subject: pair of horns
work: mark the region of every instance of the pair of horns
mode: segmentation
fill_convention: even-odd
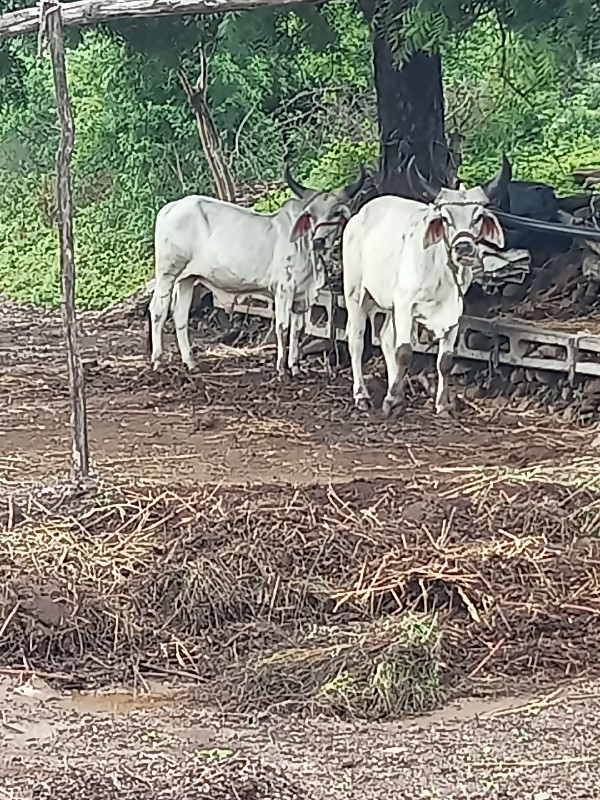
[[[292,177],[288,164],[285,169],[284,177],[287,184],[297,197],[303,199],[309,194],[314,194],[316,190],[305,187]],[[354,198],[364,185],[367,176],[363,165],[361,163],[360,168],[360,174],[357,180],[344,187],[343,191],[349,200]]]
[[[443,187],[442,183],[429,181],[422,175],[417,166],[415,155],[410,160],[407,169],[407,176],[410,187],[414,194],[429,202],[433,201]],[[480,187],[484,192],[490,202],[493,203],[502,199],[512,178],[512,167],[505,154],[503,154],[502,166],[498,173]]]

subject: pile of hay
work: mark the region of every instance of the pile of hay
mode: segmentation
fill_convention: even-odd
[[[499,687],[517,678],[539,676],[552,679],[594,671],[600,646],[600,583],[595,565],[600,563],[600,491],[597,466],[583,461],[567,469],[513,470],[486,468],[412,475],[395,481],[355,481],[344,486],[287,488],[109,486],[80,493],[0,498],[0,662],[17,668],[23,665],[57,676],[72,686],[87,686],[101,680],[126,680],[167,670],[215,685],[232,664],[244,672],[246,699],[263,705],[298,706],[299,686],[307,708],[343,712],[350,696],[353,711],[373,716],[431,705],[450,687],[472,691],[474,680]],[[402,616],[408,614],[437,615],[438,624],[424,637],[409,635]],[[423,700],[401,678],[412,658],[418,665],[420,684],[429,687]],[[262,680],[271,681],[271,701],[260,687]],[[391,688],[380,689],[392,670]],[[448,664],[441,681],[439,660]]]
[[[224,680],[231,689],[230,700],[240,711],[257,709],[305,711],[374,719],[400,715],[405,712],[420,712],[433,709],[446,698],[447,690],[445,683],[441,632],[436,617],[409,614],[365,624],[321,628],[311,632],[297,647],[279,648],[270,653],[253,657],[241,669],[235,668]]]
[[[71,766],[36,783],[32,789],[32,800],[54,800],[67,797],[71,800],[308,800],[308,795],[297,787],[279,770],[261,761],[237,757],[226,760],[184,760],[178,763],[159,757],[141,764],[131,763],[97,764],[95,769],[87,766],[78,769]]]

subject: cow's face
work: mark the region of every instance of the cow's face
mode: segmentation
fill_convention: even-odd
[[[426,249],[436,244],[443,243],[447,251],[452,267],[477,269],[483,265],[479,244],[486,243],[502,249],[504,245],[504,233],[496,217],[488,208],[489,199],[481,187],[468,190],[462,188],[458,190],[441,189],[430,207],[430,214],[424,237],[423,245]]]
[[[331,251],[351,215],[350,204],[352,200],[360,190],[366,178],[364,170],[361,166],[361,174],[358,180],[349,185],[336,190],[325,192],[317,192],[302,186],[290,176],[289,169],[286,170],[286,180],[291,189],[303,201],[303,210],[295,222],[290,235],[290,241],[294,242],[305,235],[310,239],[314,252],[324,255]]]
[[[512,176],[512,167],[504,156],[502,167],[498,174],[481,186],[468,190],[461,185],[459,189],[448,189],[431,183],[422,176],[413,157],[407,169],[409,182],[415,194],[430,203],[428,221],[424,236],[423,246],[427,248],[443,242],[447,251],[450,265],[455,268],[471,268],[480,267],[482,262],[479,244],[487,243],[502,249],[505,244],[504,234],[497,218],[489,208],[489,205],[500,201],[505,195]]]
[[[292,230],[290,238],[292,242],[306,235],[311,241],[314,252],[325,255],[331,251],[351,215],[349,201],[342,191],[315,194],[306,204],[301,214],[296,221]]]

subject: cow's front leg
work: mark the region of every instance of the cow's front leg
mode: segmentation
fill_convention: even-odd
[[[436,394],[435,406],[437,414],[443,414],[452,415],[454,411],[454,407],[450,400],[448,382],[448,378],[452,365],[454,357],[454,350],[458,334],[458,325],[456,325],[442,334],[438,341],[437,369],[438,377],[438,382]]]
[[[286,379],[285,364],[285,359],[286,347],[288,343],[291,313],[293,298],[293,292],[283,287],[277,287],[274,298],[275,323],[277,347],[277,356],[276,367],[279,378],[282,382]]]
[[[388,375],[388,390],[382,405],[383,416],[389,417],[394,409],[404,404],[406,399],[406,381],[413,354],[411,338],[413,323],[411,308],[395,308],[393,320],[390,316],[386,321],[380,335],[382,349],[386,363]]]
[[[289,341],[288,358],[288,364],[292,377],[297,377],[299,373],[299,344],[301,333],[304,327],[305,321],[303,312],[299,313],[292,310]]]

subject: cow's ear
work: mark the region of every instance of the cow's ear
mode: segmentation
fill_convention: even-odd
[[[490,212],[485,212],[482,226],[481,237],[483,241],[496,246],[500,249],[504,249],[505,245],[505,239],[504,232],[497,218]]]
[[[309,212],[304,212],[296,221],[292,229],[290,236],[290,241],[294,242],[312,230],[312,219]]]
[[[423,246],[425,249],[442,241],[444,232],[443,221],[440,217],[436,217],[431,219],[426,229],[423,241]]]

